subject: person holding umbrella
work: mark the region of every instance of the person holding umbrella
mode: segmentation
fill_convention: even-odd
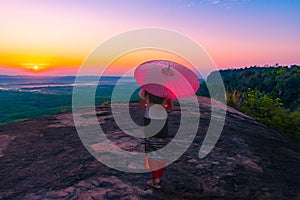
[[[152,173],[152,179],[147,182],[148,186],[158,189],[162,188],[160,184],[162,175],[163,175],[167,165],[167,160],[162,152],[157,151],[165,146],[169,142],[168,137],[168,115],[167,110],[172,110],[173,108],[172,99],[177,98],[184,98],[193,95],[200,88],[200,82],[198,77],[189,69],[177,63],[166,60],[152,60],[144,63],[138,66],[135,71],[134,74],[135,79],[142,89],[140,90],[139,94],[141,101],[140,108],[145,109],[144,120],[145,143],[146,161],[146,167],[149,162],[149,167]]]
[[[148,185],[157,189],[161,187],[159,184],[160,183],[160,179],[163,174],[164,173],[167,161],[165,160],[164,156],[154,151],[164,147],[168,142],[168,121],[167,119],[168,115],[166,111],[167,109],[169,110],[173,109],[172,101],[169,99],[157,96],[150,93],[142,89],[139,93],[141,100],[141,107],[145,109],[144,121],[145,131],[145,151],[147,154],[146,161],[148,166],[152,171],[152,179],[147,182]],[[157,133],[153,133],[157,127],[161,127],[161,128]]]

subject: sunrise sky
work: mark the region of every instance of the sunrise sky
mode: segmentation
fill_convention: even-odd
[[[90,52],[103,42],[118,34],[135,29],[149,27],[154,27],[175,30],[189,37],[205,48],[219,69],[234,68],[256,65],[262,66],[279,64],[284,65],[300,64],[300,0],[194,0],[147,0],[48,0],[42,1],[36,0],[0,1],[0,74],[9,75],[75,75],[79,67]],[[111,75],[121,75],[141,62],[151,58],[172,58],[172,55],[163,54],[159,52],[144,51],[118,60]]]

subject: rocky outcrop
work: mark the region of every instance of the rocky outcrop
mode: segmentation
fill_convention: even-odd
[[[214,149],[203,159],[198,158],[198,153],[210,120],[210,99],[199,97],[201,117],[198,133],[189,149],[175,162],[168,166],[163,178],[163,189],[154,191],[145,184],[150,177],[150,173],[136,174],[121,172],[110,168],[97,161],[85,148],[76,132],[71,112],[0,126],[0,199],[7,199],[290,199],[300,199],[300,148],[290,143],[277,133],[247,116],[231,108],[228,108],[224,129]],[[116,125],[112,117],[109,106],[97,106],[97,117],[102,127],[116,144],[127,150],[139,151],[143,149],[141,139],[128,139]],[[174,133],[179,121],[178,116],[179,106],[175,103],[175,111],[170,113],[169,118],[170,134]],[[133,102],[129,104],[131,116],[137,123],[141,123],[143,113],[138,107],[138,103]],[[82,115],[89,115],[89,113],[82,113]]]

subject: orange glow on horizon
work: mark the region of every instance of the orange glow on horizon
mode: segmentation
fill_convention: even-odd
[[[20,56],[15,60],[21,60],[24,62],[17,64],[9,63],[8,67],[22,70],[25,74],[33,75],[76,75],[77,72],[80,66],[85,68],[85,74],[80,75],[101,75],[100,72],[103,71],[103,76],[120,75],[133,76],[133,72],[136,67],[142,63],[151,60],[170,60],[176,62],[185,66],[192,69],[196,69],[184,58],[171,52],[166,51],[157,49],[143,49],[141,50],[133,51],[123,55],[115,59],[109,66],[105,66],[105,62],[109,56],[109,52],[108,55],[95,56],[94,58],[85,57],[86,60],[82,59],[72,59],[56,57],[40,57]],[[203,68],[206,66],[202,66]]]
[[[26,64],[22,64],[22,66],[23,66],[28,70],[32,72],[40,72],[46,70],[47,70],[47,64],[34,64],[28,63]]]
[[[31,54],[29,55],[13,53],[8,54],[0,54],[0,60],[2,61],[0,67],[4,67],[8,69],[14,70],[19,69],[21,73],[32,75],[39,74],[45,74],[49,75],[54,74],[59,74],[60,71],[65,72],[63,71],[68,71],[68,73],[75,71],[76,73],[77,68],[80,66],[84,59],[82,56],[77,56],[70,58],[71,57],[58,56],[54,55],[48,56],[37,54],[35,55]]]
[[[155,49],[143,49],[145,50],[140,50],[131,52],[124,55],[114,60],[105,70],[104,75],[111,75],[115,74],[124,75],[125,73],[129,76],[133,76],[133,72],[136,67],[144,62],[151,60],[170,60],[176,62],[192,69],[193,68],[191,64],[188,61],[181,57],[173,53],[166,51]]]

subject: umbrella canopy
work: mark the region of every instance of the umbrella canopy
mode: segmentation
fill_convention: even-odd
[[[177,63],[171,61],[165,60],[154,60],[143,63],[137,67],[134,73],[135,80],[141,88],[150,93],[157,96],[167,98],[185,98],[190,96],[196,93],[200,86],[200,81],[196,74],[192,71],[186,67]]]

